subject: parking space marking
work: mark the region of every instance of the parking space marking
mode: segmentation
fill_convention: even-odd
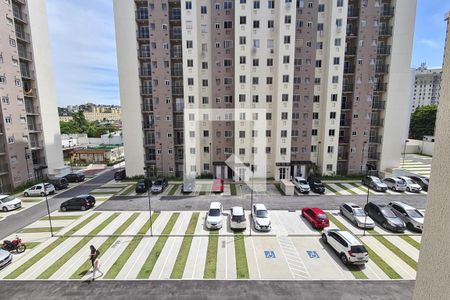
[[[411,258],[417,262],[418,262],[419,258],[419,250],[414,247],[399,236],[385,236],[384,238],[388,240],[402,251]]]
[[[254,243],[254,239],[250,239],[252,246],[253,253],[256,267],[258,274],[258,279],[261,279],[261,272],[258,261],[255,247]]]
[[[294,279],[306,279],[310,278],[310,274],[306,268],[304,263],[296,249],[290,238],[288,237],[279,236],[278,239],[279,245],[288,266]]]

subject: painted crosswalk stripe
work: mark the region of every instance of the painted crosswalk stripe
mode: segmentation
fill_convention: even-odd
[[[339,193],[337,189],[331,186],[331,184],[324,184],[326,188],[337,195],[341,195],[341,193]]]
[[[334,184],[336,185],[342,189],[343,190],[347,192],[352,195],[356,195],[357,193],[347,186],[344,186],[344,185],[340,183],[338,183]]]

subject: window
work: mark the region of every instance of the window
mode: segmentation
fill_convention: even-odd
[[[339,28],[343,27],[342,26],[342,19],[336,19],[336,26]]]
[[[246,76],[244,75],[240,75],[239,80],[240,78],[240,83],[246,83]]]
[[[321,78],[315,78],[314,82],[316,86],[317,85],[320,85],[321,82]]]
[[[266,137],[271,137],[271,130],[266,130]]]
[[[287,151],[286,148],[280,148],[280,155],[286,155]]]
[[[202,97],[202,104],[208,104],[209,102],[209,97]]]
[[[288,118],[288,113],[286,112],[282,112],[281,115],[281,119],[283,120],[287,120]]]
[[[0,75],[0,83],[5,84],[6,84],[6,76],[2,75]]]
[[[192,9],[192,2],[190,1],[186,1],[185,4],[186,9],[188,10]]]
[[[266,84],[272,84],[273,82],[273,78],[271,77],[267,77],[266,80]]]
[[[330,129],[329,132],[329,136],[335,136],[335,130],[334,129]]]
[[[245,148],[239,148],[239,155],[245,155]]]
[[[270,9],[274,9],[275,7],[275,1],[273,0],[269,0],[268,3],[268,8]]]
[[[201,14],[207,14],[207,6],[201,6]]]
[[[240,45],[245,45],[246,43],[246,37],[245,36],[241,36],[240,35],[239,40]]]
[[[231,1],[225,1],[223,5],[224,5],[224,9],[227,10],[228,10],[232,9],[233,5],[233,2]]]
[[[352,131],[352,136],[356,136],[357,135],[357,131]]]
[[[252,84],[255,85],[259,84],[259,77],[253,77],[252,80]]]
[[[327,153],[333,153],[334,151],[334,147],[332,146],[328,146],[327,151]]]
[[[283,83],[289,83],[289,75],[283,75]]]
[[[283,56],[283,63],[285,64],[289,64],[290,62],[290,57],[288,54],[287,56]]]
[[[231,29],[232,27],[232,21],[224,21],[224,28],[227,29]]]
[[[202,81],[202,85],[203,87],[207,87],[208,85],[208,80],[207,79],[203,79]]]
[[[272,113],[266,113],[266,120],[271,120],[272,118]]]
[[[290,36],[284,36],[284,44],[290,44],[291,38]]]
[[[327,164],[326,167],[327,171],[333,171],[333,165],[331,164]]]
[[[291,16],[290,15],[286,15],[284,19],[284,23],[287,24],[291,24]]]
[[[224,66],[227,67],[231,67],[232,65],[232,60],[230,59],[225,59],[224,62]]]
[[[240,64],[245,64],[246,62],[246,57],[244,56],[240,56]]]
[[[325,5],[323,4],[319,4],[318,7],[318,12],[324,12],[325,10]]]
[[[253,59],[253,66],[259,66],[259,59]]]
[[[253,8],[255,9],[259,9],[260,7],[260,1],[258,0],[254,0],[253,3]]]
[[[254,22],[253,20],[253,28],[256,28],[254,29],[260,28],[260,24],[259,20],[255,20]]]
[[[268,58],[267,61],[267,66],[273,66],[273,59],[272,58]]]
[[[317,30],[320,31],[324,31],[324,24],[322,23],[318,23],[317,26]]]
[[[336,38],[334,44],[336,46],[341,46],[341,38]]]
[[[315,64],[316,68],[321,68],[322,66],[322,61],[320,60],[316,60]]]
[[[272,95],[266,95],[266,101],[267,103],[271,103],[272,101]]]
[[[203,137],[209,137],[209,131],[208,130],[204,130],[203,133]]]
[[[341,0],[337,0],[337,7],[343,7],[343,2],[345,1]]]
[[[313,119],[319,119],[319,113],[317,112],[313,112]]]
[[[336,94],[331,94],[331,101],[336,102],[338,98],[338,95]]]
[[[311,135],[313,136],[317,136],[318,132],[318,130],[316,129],[312,129],[312,131]]]
[[[245,102],[246,95],[244,94],[240,94],[239,97],[239,102]]]
[[[283,138],[287,138],[287,130],[281,130],[281,137]]]
[[[240,16],[240,23],[241,25],[246,24],[246,16]]]
[[[193,48],[193,41],[191,40],[187,40],[186,43],[186,47],[189,49]]]
[[[289,98],[288,94],[282,94],[282,102],[286,102],[290,99]]]
[[[339,76],[332,76],[332,83],[336,84],[339,83]]]
[[[223,96],[225,104],[226,103],[230,103],[234,102],[232,100],[233,96],[229,95],[224,95],[226,96]]]
[[[340,63],[340,58],[338,57],[334,57],[333,61],[334,65],[339,65]]]
[[[12,120],[11,116],[7,116],[6,118],[5,116],[5,123],[10,124],[12,124]]]
[[[252,98],[253,103],[258,103],[259,101],[259,96],[257,95],[253,95]]]
[[[190,86],[194,85],[194,79],[192,78],[188,78],[188,85]]]
[[[269,147],[264,148],[267,150],[265,150],[266,154],[270,154],[271,152],[271,148]]]
[[[225,85],[231,85],[233,80],[232,77],[224,77],[223,80]]]
[[[336,112],[330,112],[330,119],[336,119]]]
[[[233,48],[233,41],[231,40],[224,40],[224,48],[227,49]]]
[[[14,140],[14,136],[9,136],[8,139],[8,144],[10,144],[14,143],[15,139]]]
[[[313,100],[313,102],[317,102],[315,103],[320,102],[320,95],[314,95]]]
[[[268,28],[274,28],[274,21],[272,20],[268,20]]]

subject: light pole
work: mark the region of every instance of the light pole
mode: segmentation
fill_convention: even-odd
[[[364,154],[365,146],[367,143],[367,141],[364,141],[363,144],[362,150],[361,165],[361,174],[363,174],[363,166]]]
[[[409,141],[407,138],[405,141],[403,155],[402,167],[404,167],[404,166],[406,151],[407,144]]]
[[[319,170],[319,163],[320,149],[321,141],[318,141],[317,156],[317,163],[316,161],[317,168],[317,172],[320,173]],[[319,174],[315,174],[316,176]]]
[[[51,218],[49,204],[48,202],[47,191],[45,183],[43,183],[44,188],[44,192],[47,209],[49,222],[50,227],[51,237],[53,237],[54,236],[53,231],[52,223]]]
[[[150,190],[150,186],[148,186],[147,191],[148,202],[149,212],[150,232],[150,234],[153,238],[152,222],[152,218],[151,199],[151,195],[150,197],[151,192]],[[148,165],[145,166],[144,169],[146,173],[146,180],[144,181],[144,185],[147,186],[150,181],[150,166]]]
[[[27,170],[27,182],[30,178],[30,174],[29,172],[28,159],[29,159],[28,154],[28,148],[29,150],[28,146],[25,146],[24,150],[25,154],[25,159]]]
[[[211,174],[213,179],[214,179],[212,165],[212,150],[211,145],[212,147],[212,143],[210,141],[209,146],[210,165],[209,169],[210,173]]]
[[[161,164],[161,177],[165,176],[164,175],[163,164],[163,152],[162,143],[160,143],[160,148]]]
[[[250,207],[251,213],[251,218],[253,222],[253,197],[254,181],[254,165],[252,161],[251,170],[252,174],[251,183],[251,209]],[[250,225],[250,236],[252,236],[252,229]]]

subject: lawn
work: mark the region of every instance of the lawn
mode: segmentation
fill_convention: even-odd
[[[414,247],[418,250],[420,250],[421,245],[420,243],[409,236],[405,235],[401,235],[400,237]]]
[[[338,186],[345,191],[348,192],[353,195],[357,195],[358,194],[354,191],[347,188],[347,187],[340,183],[334,183]]]
[[[36,233],[51,232],[50,227],[35,227],[33,228],[25,228],[20,231],[22,233]],[[54,233],[55,232],[56,232],[64,228],[65,227],[52,227]]]
[[[180,186],[180,184],[174,184],[171,189],[168,193],[168,195],[175,195],[176,192]]]
[[[236,233],[234,236],[235,253],[236,261],[236,267],[237,279],[249,279],[249,275],[248,264],[246,254],[244,238],[245,239],[241,231],[240,233]]]
[[[210,231],[208,242],[207,254],[205,266],[204,271],[204,279],[215,279],[216,275],[217,262],[218,240],[219,239],[218,234],[218,230],[212,230],[214,231]]]
[[[237,196],[236,184],[230,184],[230,191],[231,195],[235,196],[236,194]]]

